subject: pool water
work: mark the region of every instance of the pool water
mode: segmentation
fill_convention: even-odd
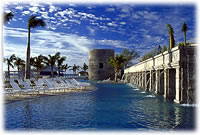
[[[123,84],[101,84],[93,83],[97,88],[96,90],[84,92],[70,93],[63,95],[45,97],[10,103],[5,105],[4,116],[5,114],[4,125],[6,130],[35,130],[39,129],[44,130],[84,130],[88,131],[103,130],[140,130],[144,131],[149,130],[195,130],[195,106],[187,106],[176,104],[170,101],[166,100],[162,97],[153,95],[152,94],[141,90],[134,86]]]

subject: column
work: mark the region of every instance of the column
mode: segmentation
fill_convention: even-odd
[[[182,92],[181,87],[182,82],[181,75],[181,69],[182,68],[178,67],[176,69],[176,94],[174,102],[179,103],[181,103],[181,90]]]
[[[142,74],[142,88],[146,87],[145,86],[144,81],[145,75],[145,71],[143,71]]]
[[[160,70],[156,70],[156,74],[155,72],[156,76],[155,92],[156,94],[160,94]]]
[[[187,103],[187,97],[188,99],[187,94],[188,87],[187,84],[187,78],[188,80],[187,75],[187,68],[183,68],[185,67],[181,68],[181,103]]]
[[[139,82],[140,80],[139,86],[142,87],[142,72],[140,72],[140,77]]]
[[[152,91],[152,70],[150,70],[150,74],[148,75],[150,75],[149,80],[150,78],[149,85],[149,91]]]
[[[164,97],[167,98],[168,98],[169,92],[169,69],[164,69]]]

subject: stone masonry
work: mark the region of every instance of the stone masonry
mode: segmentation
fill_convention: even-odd
[[[125,81],[128,83],[132,83],[139,86],[139,87],[143,88],[147,91],[151,91],[157,93],[155,94],[163,95],[165,98],[173,100],[178,103],[188,103],[190,104],[195,103],[195,86],[196,72],[195,67],[196,61],[195,50],[197,49],[196,46],[176,46],[169,51],[165,51],[165,52],[137,64],[129,68],[125,69]]]

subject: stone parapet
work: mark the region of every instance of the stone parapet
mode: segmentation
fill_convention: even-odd
[[[197,49],[196,46],[176,46],[170,50],[162,53],[146,60],[139,63],[124,70],[125,75],[130,75],[129,78],[135,79],[135,81],[130,79],[130,81],[137,85],[144,88],[148,91],[154,91],[158,94],[162,94],[165,98],[168,98],[173,100],[178,103],[194,103],[195,101],[195,97],[194,99],[195,93],[195,83],[194,85],[196,72],[195,68],[196,60],[195,50]]]

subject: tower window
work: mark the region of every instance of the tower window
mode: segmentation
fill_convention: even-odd
[[[103,63],[99,63],[99,68],[103,68]]]

